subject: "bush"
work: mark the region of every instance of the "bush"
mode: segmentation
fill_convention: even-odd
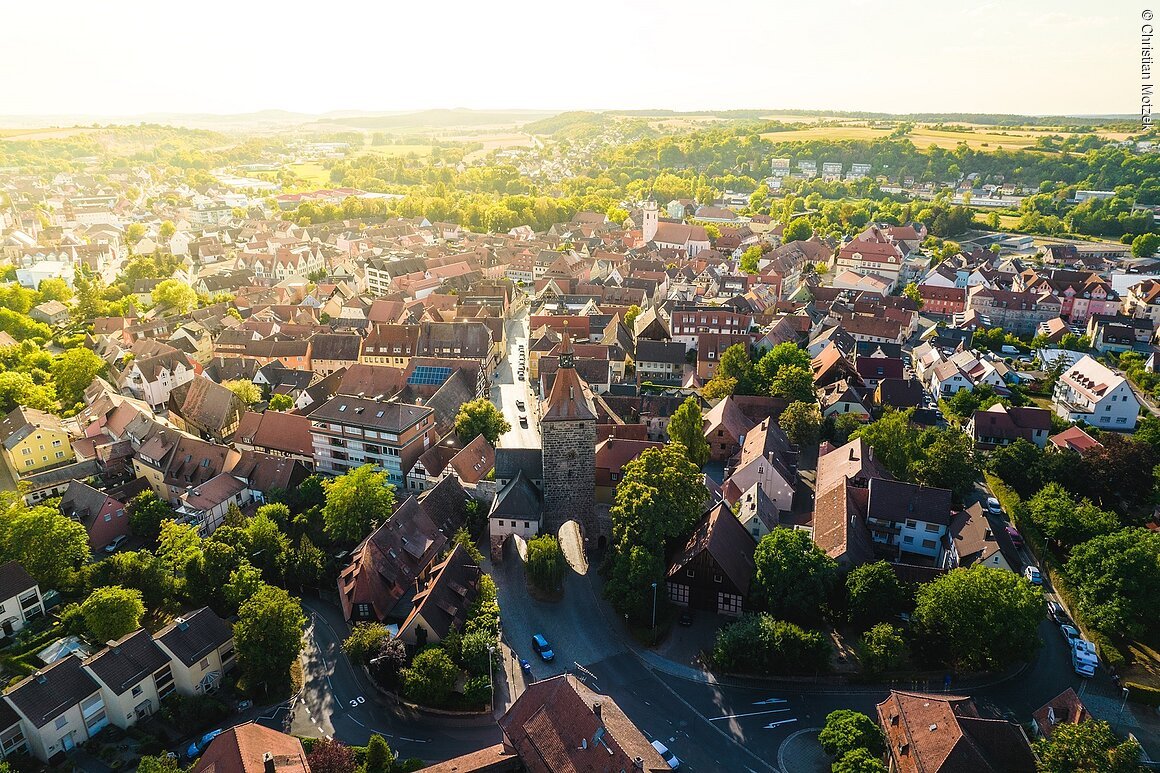
[[[875,674],[898,668],[905,662],[907,655],[906,643],[899,628],[888,623],[879,623],[863,634],[861,641],[861,659],[866,673]]]
[[[378,651],[386,640],[390,638],[390,633],[386,627],[378,623],[358,623],[353,628],[351,633],[343,643],[343,650],[350,659],[358,664],[368,661],[370,653]]]
[[[166,698],[161,707],[162,716],[171,724],[186,731],[199,732],[220,721],[230,714],[230,709],[221,701],[209,695],[185,695],[174,693]]]
[[[464,695],[467,702],[476,706],[488,704],[491,699],[492,691],[492,687],[489,679],[486,675],[471,678],[466,683],[464,689]]]
[[[725,671],[767,674],[813,673],[828,669],[830,649],[828,642],[822,634],[816,631],[809,631],[789,622],[777,620],[767,614],[747,614],[718,632],[713,657],[717,666]]]
[[[1098,656],[1105,662],[1105,664],[1113,669],[1118,669],[1125,665],[1126,659],[1122,652],[1112,642],[1107,636],[1100,632],[1095,630],[1088,631],[1089,638],[1096,648]]]
[[[410,667],[403,669],[402,676],[404,694],[410,699],[426,705],[436,705],[444,702],[452,690],[459,675],[459,670],[444,650],[437,646],[432,646],[416,655]]]

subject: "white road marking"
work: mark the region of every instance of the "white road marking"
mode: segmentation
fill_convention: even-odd
[[[797,718],[789,718],[789,719],[778,721],[772,722],[764,726],[764,729],[772,729],[784,724],[792,723],[797,721]]]
[[[721,717],[711,718],[708,721],[712,722],[721,720],[732,719],[775,713],[782,713],[791,710],[787,708],[785,709],[777,709],[741,714],[726,715]]]
[[[755,705],[766,705],[771,704],[784,703],[788,701],[786,699],[770,698],[761,701],[757,701],[752,704]]]

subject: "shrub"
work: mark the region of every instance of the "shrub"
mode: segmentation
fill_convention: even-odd
[[[464,689],[464,695],[467,702],[473,705],[482,705],[486,704],[490,701],[492,693],[492,687],[489,679],[486,675],[471,678],[466,683]]]
[[[403,669],[402,676],[404,693],[410,699],[423,704],[432,705],[444,702],[452,690],[459,675],[459,670],[444,650],[436,645],[417,654],[410,667]]]
[[[1142,704],[1154,707],[1160,707],[1160,688],[1158,688],[1132,681],[1124,681],[1123,686],[1129,690],[1128,697],[1131,701]]]
[[[828,669],[829,643],[818,631],[809,631],[789,622],[777,620],[767,614],[746,614],[737,621],[721,629],[718,633],[713,655],[716,665],[723,670],[761,674],[808,673]]]
[[[360,663],[364,662],[369,658],[369,654],[378,650],[384,641],[390,638],[390,633],[386,627],[378,623],[358,623],[353,628],[351,633],[343,643],[343,650],[351,660]]]
[[[907,646],[900,629],[888,623],[879,623],[863,634],[861,641],[861,659],[867,673],[874,674],[897,668],[905,662],[907,655]]]

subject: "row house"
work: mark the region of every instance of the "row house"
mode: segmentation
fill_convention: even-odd
[[[109,723],[125,729],[154,714],[168,695],[175,692],[185,695],[205,694],[218,688],[224,675],[235,665],[233,632],[231,626],[206,607],[178,619],[153,635],[143,629],[111,642],[99,652],[85,659],[72,652],[7,689],[0,704],[0,752],[5,758],[26,753],[48,764],[101,732]]]
[[[326,475],[340,475],[365,464],[373,464],[387,473],[389,482],[399,488],[404,487],[406,475],[423,452],[437,442],[434,410],[429,407],[377,400],[368,398],[337,395],[322,404],[310,414],[315,470]]]
[[[120,372],[119,385],[124,392],[147,403],[156,412],[163,412],[169,401],[172,390],[191,381],[197,373],[197,369],[186,354],[173,347],[146,339],[142,339],[134,343],[129,353],[134,357]]]
[[[1150,321],[1153,330],[1160,326],[1160,281],[1153,279],[1148,279],[1130,286],[1123,295],[1122,308],[1124,314],[1140,319],[1146,319]]]
[[[1038,293],[1049,292],[1060,300],[1060,315],[1074,322],[1084,322],[1092,316],[1115,314],[1121,305],[1120,296],[1112,287],[1109,281],[1092,272],[1057,269],[1029,269],[1015,276],[1012,289],[1016,291],[1026,291]]]
[[[951,316],[965,311],[967,293],[965,288],[955,287],[943,287],[930,284],[923,284],[918,286],[919,295],[923,302],[922,309],[923,313],[928,315]]]
[[[1017,334],[1033,334],[1042,322],[1061,315],[1062,301],[1048,292],[991,290],[985,287],[976,287],[968,292],[967,310],[975,312],[984,319],[986,326],[992,328],[998,327]]]

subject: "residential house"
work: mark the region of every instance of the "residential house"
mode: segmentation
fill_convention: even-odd
[[[75,460],[75,456],[67,429],[59,417],[34,409],[17,406],[0,423],[0,442],[2,442],[4,459],[15,480],[23,476],[67,464]]]
[[[1069,421],[1082,422],[1104,429],[1129,431],[1135,428],[1140,404],[1130,385],[1124,377],[1086,354],[1059,377],[1053,395],[1053,403],[1056,414]]]
[[[923,486],[882,478],[874,478],[869,481],[866,524],[876,545],[886,548],[886,552],[899,558],[904,553],[936,561],[943,554],[944,540],[952,517],[951,490]]]
[[[698,306],[678,305],[672,309],[670,320],[670,328],[672,339],[683,344],[688,351],[698,347],[698,338],[703,334],[710,334],[734,336],[747,335],[753,323],[753,315],[727,306]]]
[[[686,358],[686,347],[678,342],[667,342],[642,339],[637,342],[635,362],[636,372],[638,382],[651,381],[669,382],[682,380]]]
[[[731,459],[740,451],[742,439],[747,431],[753,426],[753,422],[742,410],[737,400],[731,395],[722,399],[703,416],[703,430],[709,445],[710,459],[716,461],[725,461]]]
[[[90,548],[94,551],[100,550],[118,537],[128,536],[130,532],[125,503],[81,481],[75,479],[70,481],[60,501],[60,509],[63,514],[81,523],[86,529]]]
[[[359,335],[339,334],[317,334],[311,338],[311,367],[314,372],[325,376],[339,370],[360,362],[361,349],[363,340]]]
[[[25,678],[4,693],[5,702],[20,716],[22,729],[32,755],[43,762],[47,762],[95,736],[110,723],[99,684],[85,668],[81,659],[73,655],[68,655]]]
[[[10,561],[0,565],[0,636],[6,639],[22,629],[28,622],[44,613],[44,605],[39,585],[28,573],[21,564],[15,561]],[[0,748],[3,753],[7,750]]]
[[[900,410],[921,406],[924,400],[925,391],[920,381],[912,376],[904,379],[883,379],[878,385],[874,393],[873,401],[876,406],[883,408],[890,407]]]
[[[1160,282],[1156,279],[1146,279],[1129,287],[1123,296],[1122,309],[1124,314],[1137,318],[1150,320],[1153,330],[1160,326]]]
[[[1049,739],[1059,725],[1066,724],[1078,724],[1094,719],[1080,697],[1072,687],[1068,688],[1033,713],[1031,722],[1032,730],[1037,738]]]
[[[598,442],[595,451],[595,491],[596,501],[608,504],[613,503],[616,488],[622,477],[624,466],[637,457],[644,451],[651,448],[662,448],[664,444],[654,441],[609,437]]]
[[[302,743],[298,738],[254,722],[248,722],[225,730],[210,742],[192,769],[193,773],[310,773],[310,769]]]
[[[119,386],[133,396],[146,402],[156,412],[163,412],[169,402],[171,390],[193,379],[196,373],[196,369],[185,353],[173,347],[146,339],[141,339],[134,343],[130,351],[134,358],[124,366],[119,378]]]
[[[757,543],[725,503],[719,503],[710,509],[701,519],[684,547],[670,560],[666,575],[666,587],[670,601],[675,604],[735,617],[742,613],[749,591],[754,567],[753,554]]]
[[[997,290],[979,286],[969,290],[966,309],[977,313],[989,328],[999,327],[1017,334],[1033,334],[1042,322],[1061,315],[1062,304],[1060,300],[1049,292]]]
[[[322,474],[339,475],[367,463],[375,464],[387,473],[389,482],[399,488],[405,488],[405,477],[421,454],[438,441],[435,425],[435,412],[431,407],[342,395],[337,395],[318,406],[310,415],[315,469]]]
[[[489,539],[493,561],[502,558],[503,547],[509,536],[515,535],[526,542],[539,534],[544,512],[542,493],[529,474],[539,475],[538,455],[535,473],[526,473],[524,469],[515,469],[514,473],[505,473],[511,477],[499,478],[501,460],[510,459],[509,454],[497,454],[496,481],[499,487],[490,509],[488,517]]]
[[[181,616],[154,634],[153,639],[169,659],[176,690],[184,695],[204,694],[216,690],[225,674],[235,666],[236,657],[232,627],[206,606]],[[159,692],[161,692],[163,680],[159,680]]]
[[[635,771],[639,773],[668,773],[670,768],[644,735],[623,712],[612,698],[595,692],[571,674],[562,674],[537,681],[529,685],[499,720],[503,748],[484,750],[488,773],[514,769],[506,767],[508,756],[516,756],[519,769],[528,773],[559,773],[563,771]],[[465,770],[458,761],[448,761],[440,773]]]
[[[442,641],[451,632],[461,632],[471,605],[476,601],[482,571],[471,559],[462,545],[457,543],[442,561],[432,566],[420,579],[418,589],[414,596],[411,612],[399,627],[397,637],[410,647],[419,648]]]
[[[735,463],[730,465],[721,492],[724,501],[733,506],[744,507],[746,503],[764,510],[769,506],[757,500],[754,488],[760,489],[760,497],[771,504],[774,519],[779,520],[782,513],[791,512],[797,473],[798,450],[790,441],[773,416],[768,416],[747,430],[740,439],[741,447]],[[751,533],[756,525],[762,533],[753,535],[758,538],[764,535],[765,525],[742,519]],[[756,498],[750,501],[745,497],[752,492]]]
[[[184,423],[186,431],[199,437],[222,444],[229,444],[233,439],[246,405],[233,391],[202,375],[172,389],[170,396],[172,412]]]
[[[125,729],[159,711],[161,700],[176,689],[170,658],[147,630],[140,629],[115,641],[108,642],[108,646],[84,661],[84,669],[99,685],[107,716],[112,723]]]
[[[310,418],[304,415],[272,411],[259,412],[248,411],[241,416],[234,437],[234,445],[240,451],[253,450],[276,456],[286,457],[300,462],[309,469],[313,468],[313,444]]]
[[[963,511],[957,512],[952,517],[947,536],[947,549],[943,559],[944,568],[970,567],[978,565],[1014,571],[1021,567],[1022,561],[1006,529],[1000,524],[993,524],[982,505],[976,502]]]
[[[960,773],[1033,773],[1037,768],[1030,745],[1020,726],[1007,720],[981,717],[972,698],[945,694],[928,694],[896,691],[892,690],[888,698],[877,705],[878,719],[885,735],[890,769],[899,773]]]
[[[35,320],[53,326],[59,326],[69,321],[70,317],[70,312],[67,306],[63,303],[57,300],[51,300],[34,306],[29,312],[29,316]]]
[[[861,421],[868,421],[871,416],[866,406],[867,402],[863,397],[860,391],[854,388],[849,381],[843,379],[817,390],[818,401],[823,418],[846,414],[856,415]]]
[[[1062,432],[1047,438],[1053,449],[1059,451],[1072,451],[1082,455],[1096,448],[1103,448],[1102,444],[1078,426],[1072,426]]]
[[[1025,439],[1042,449],[1046,444],[1051,428],[1051,412],[1045,409],[1033,407],[1007,407],[999,402],[985,410],[976,410],[968,421],[965,429],[980,450],[990,450],[996,447],[1008,445],[1019,439]]]
[[[922,307],[923,314],[929,316],[951,316],[965,312],[966,306],[967,292],[965,288],[953,287],[942,287],[932,284],[923,283],[918,286],[919,295],[923,302]]]

